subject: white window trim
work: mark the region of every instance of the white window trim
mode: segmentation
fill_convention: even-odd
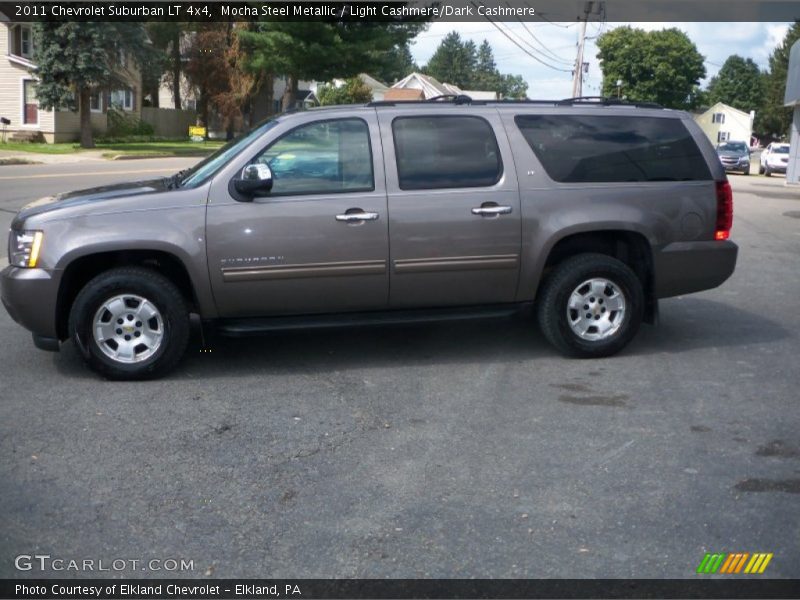
[[[97,92],[99,96],[99,108],[95,109],[91,107],[91,97],[93,94],[90,95],[89,104],[90,109],[90,113],[102,113],[104,106],[104,98],[105,94],[102,90]]]
[[[116,105],[109,101],[109,107],[118,108],[126,112],[133,112],[134,108],[135,99],[134,98],[134,90],[131,88],[124,88],[111,91],[110,95],[121,92],[123,93],[123,101],[122,105]],[[126,105],[125,99],[129,91],[131,100],[130,105]]]
[[[27,76],[20,77],[20,116],[19,127],[27,129],[39,129],[40,121],[40,115],[41,109],[38,105],[38,98],[37,101],[37,119],[36,123],[25,123],[25,82],[28,81],[38,82],[38,78]]]
[[[20,56],[28,60],[32,58],[34,48],[33,47],[33,36],[32,29],[30,25],[20,25],[18,28],[18,33],[20,37]],[[26,29],[29,33],[29,39],[28,41],[29,47],[27,55],[23,50],[23,46],[22,33]]]

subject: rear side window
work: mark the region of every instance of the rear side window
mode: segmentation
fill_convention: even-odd
[[[392,124],[400,189],[408,190],[477,187],[487,187],[496,184],[502,175],[502,164],[496,138],[490,124],[480,117],[464,116],[423,116],[419,117],[397,117]]]
[[[520,115],[515,117],[516,124],[548,174],[555,181],[564,183],[676,181],[711,180],[711,174],[704,158],[684,124],[678,119],[667,118],[584,115]]]

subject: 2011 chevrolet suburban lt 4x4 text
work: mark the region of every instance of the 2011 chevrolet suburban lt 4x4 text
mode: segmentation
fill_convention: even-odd
[[[687,114],[645,105],[583,100],[476,103],[460,98],[454,101],[335,107],[283,115],[264,123],[187,171],[165,179],[104,187],[45,198],[23,208],[10,226],[9,265],[2,273],[2,301],[13,318],[31,331],[37,347],[54,350],[69,337],[91,368],[113,379],[158,377],[176,366],[187,348],[192,312],[221,334],[244,335],[277,328],[499,315],[533,304],[543,335],[565,355],[602,358],[620,350],[635,336],[641,321],[654,319],[658,299],[720,286],[734,271],[738,247],[728,239],[732,221],[732,192],[714,148]]]

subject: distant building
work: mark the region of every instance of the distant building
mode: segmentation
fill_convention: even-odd
[[[424,99],[428,99],[444,95],[466,95],[475,100],[495,100],[499,98],[497,92],[492,91],[470,90],[463,90],[452,84],[440,82],[432,76],[414,72],[399,81],[392,86],[390,92],[395,89],[402,90],[417,90],[422,93]],[[399,98],[384,98],[387,99],[401,99]]]
[[[800,41],[796,41],[791,48],[787,76],[787,82],[784,100],[785,106],[793,108],[793,122],[791,128],[789,163],[787,167],[786,182],[793,185],[800,184],[800,64]]]
[[[728,141],[742,141],[749,145],[751,140],[754,112],[747,113],[734,108],[723,103],[719,102],[704,112],[694,115],[695,120],[711,142],[715,145]]]

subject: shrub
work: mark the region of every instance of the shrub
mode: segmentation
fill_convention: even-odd
[[[115,108],[110,108],[107,112],[107,118],[108,122],[106,136],[111,138],[131,136],[151,136],[155,133],[152,125],[143,121],[134,115],[126,113]]]

